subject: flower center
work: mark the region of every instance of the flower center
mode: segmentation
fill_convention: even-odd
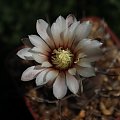
[[[73,60],[73,55],[69,49],[65,49],[65,50],[61,48],[58,48],[58,50],[54,49],[52,55],[51,60],[53,64],[54,64],[56,68],[63,69],[65,69],[69,67],[69,65],[70,67]]]

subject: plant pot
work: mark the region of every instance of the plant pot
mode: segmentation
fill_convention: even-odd
[[[62,111],[63,120],[68,120],[66,119],[73,120],[93,119],[96,120],[101,119],[108,120],[112,119],[116,120],[120,120],[120,104],[119,100],[120,96],[120,91],[119,93],[120,88],[116,85],[116,86],[116,88],[111,88],[115,86],[112,86],[113,84],[120,84],[120,77],[117,77],[117,82],[115,81],[115,77],[113,74],[112,78],[110,73],[114,73],[111,70],[106,67],[112,65],[111,60],[113,63],[114,56],[115,58],[116,51],[119,52],[118,47],[120,47],[120,41],[117,37],[112,31],[109,27],[106,22],[101,19],[97,17],[86,17],[88,18],[84,18],[80,21],[84,21],[88,20],[93,23],[93,29],[90,36],[91,37],[103,42],[106,45],[103,47],[111,49],[109,50],[111,51],[107,51],[108,53],[105,57],[106,57],[104,62],[104,57],[102,61],[96,63],[98,67],[100,67],[104,69],[108,69],[109,73],[109,75],[103,74],[105,73],[100,73],[93,79],[89,80],[90,81],[92,80],[92,82],[88,82],[88,85],[85,83],[85,90],[86,91],[81,94],[82,97],[77,99],[73,98],[68,99],[68,101],[66,100],[63,102],[62,107],[63,113]],[[55,119],[53,120],[57,120],[60,118],[55,116],[59,114],[54,113],[57,109],[56,110],[55,105],[50,105],[50,109],[46,107],[49,103],[46,104],[46,102],[44,99],[42,104],[38,98],[41,97],[37,95],[37,90],[32,87],[35,85],[30,86],[30,82],[29,86],[26,91],[27,91],[24,97],[25,102],[30,112],[35,120],[50,120]],[[116,64],[120,65],[120,59],[116,58],[118,62],[113,65],[112,67],[116,66]],[[120,71],[119,67],[118,70],[113,71],[116,73]],[[66,107],[63,107],[65,103]],[[70,113],[74,111],[74,114]],[[52,114],[57,114],[55,115],[50,115]],[[117,90],[116,89],[117,87],[119,88]],[[108,93],[106,93],[107,91],[108,89]],[[112,55],[107,55],[110,54]],[[108,60],[109,62],[106,61]],[[79,105],[82,104],[84,105]],[[43,113],[38,113],[41,112]],[[49,117],[52,116],[51,118]]]

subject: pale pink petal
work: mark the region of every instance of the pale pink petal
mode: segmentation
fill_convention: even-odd
[[[69,14],[66,19],[66,23],[67,27],[69,27],[74,23],[72,22],[76,22],[77,21],[74,15],[70,14]]]
[[[70,68],[69,70],[68,68],[68,73],[70,73],[72,75],[76,75],[76,68]]]
[[[60,73],[56,79],[53,85],[53,92],[54,96],[58,99],[61,99],[66,95],[67,91],[67,87],[65,81],[65,75],[62,73]]]
[[[36,66],[34,66],[27,68],[23,73],[21,79],[23,81],[28,81],[34,79],[38,73],[40,73],[42,69],[40,69],[36,70],[35,67]]]
[[[47,32],[48,32],[49,25],[48,24],[48,23],[41,19],[37,20],[36,26],[37,32],[41,37],[50,47],[54,47],[54,43],[53,39],[51,39]],[[50,32],[50,31],[49,30],[49,32]]]
[[[33,53],[32,55],[34,60],[39,63],[44,63],[42,62],[47,61],[48,57],[47,59],[47,56],[39,53],[40,54],[36,53]]]
[[[27,60],[25,59],[32,60],[33,60],[32,55],[33,54],[29,52],[30,48],[24,48],[22,49],[17,52],[17,55],[21,58]]]
[[[60,36],[62,32],[64,32],[66,28],[66,23],[65,19],[61,16],[59,16],[56,21],[56,22],[52,24],[51,29],[51,30],[53,37],[56,47],[59,47],[59,45],[63,44],[63,41],[62,41]]]
[[[41,72],[40,72],[36,78],[36,84],[37,86],[46,84],[48,81],[46,81],[46,77],[47,73],[51,70],[49,69],[45,69]]]
[[[46,61],[44,61],[41,66],[42,67],[52,67],[52,64],[50,62]]]
[[[78,75],[79,74],[84,77],[90,77],[95,76],[95,72],[94,68],[88,68],[81,67],[77,68]]]
[[[79,83],[77,79],[72,75],[68,73],[66,73],[66,83],[70,91],[75,94],[78,92],[79,88]]]

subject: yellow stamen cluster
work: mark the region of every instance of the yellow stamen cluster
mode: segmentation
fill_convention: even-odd
[[[68,68],[71,64],[73,60],[73,55],[69,49],[65,49],[65,50],[61,48],[58,48],[58,50],[54,49],[52,55],[51,59],[52,57],[51,62],[52,60],[52,63],[57,67],[55,68],[64,69]]]

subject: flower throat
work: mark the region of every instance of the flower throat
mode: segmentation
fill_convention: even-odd
[[[54,49],[53,51],[51,59],[53,66],[54,64],[56,68],[61,69],[66,69],[71,66],[71,65],[73,61],[73,55],[69,49],[65,49],[65,50],[61,48],[56,49],[58,50]]]

